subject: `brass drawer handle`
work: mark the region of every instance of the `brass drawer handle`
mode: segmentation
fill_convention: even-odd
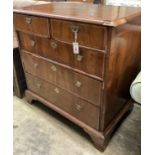
[[[26,22],[27,24],[31,24],[32,22],[32,18],[28,17],[26,17]]]
[[[54,89],[55,93],[59,94],[59,92],[60,92],[58,88],[56,88]]]
[[[82,61],[83,57],[82,55],[77,55],[76,58],[77,61]]]
[[[41,89],[39,88],[41,88],[41,84],[37,83],[39,84],[36,84],[37,88]]]
[[[34,63],[33,67],[36,68],[38,67],[38,64],[36,63]]]
[[[34,40],[31,40],[31,46],[34,47],[36,43]]]
[[[77,104],[75,104],[75,108],[77,111],[81,111],[83,108],[81,105]]]
[[[72,28],[71,29],[73,33],[75,33],[79,32],[80,28],[78,27],[80,26],[74,25],[70,27]]]
[[[52,71],[55,71],[53,72],[57,71],[57,70],[56,66],[52,65],[51,67]]]
[[[57,45],[53,40],[51,43],[51,46],[54,50],[57,46]]]
[[[76,81],[75,84],[76,87],[80,88],[82,85],[82,83],[80,81]]]

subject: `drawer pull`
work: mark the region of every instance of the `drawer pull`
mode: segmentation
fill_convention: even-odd
[[[51,43],[51,46],[54,50],[57,46],[57,45],[53,40]]]
[[[56,88],[54,89],[55,93],[59,94],[58,93],[60,92],[58,88]]]
[[[77,55],[76,57],[77,61],[82,61],[83,57],[82,55]]]
[[[51,66],[52,71],[57,71],[57,70],[56,66],[52,65],[54,66]]]
[[[38,67],[38,64],[36,63],[34,63],[33,67],[36,68]]]
[[[37,83],[39,84],[36,84],[37,88],[41,89],[39,88],[41,88],[41,84]]]
[[[80,88],[82,85],[82,83],[80,81],[76,81],[75,84],[76,87]]]
[[[31,46],[34,47],[36,43],[34,40],[31,40]]]
[[[71,29],[73,33],[75,33],[79,32],[80,29],[79,26],[74,25],[70,27],[72,28]]]
[[[32,18],[28,17],[26,17],[26,22],[27,24],[31,24],[32,22]]]
[[[81,111],[83,107],[80,105],[79,104],[75,104],[75,107],[77,111]]]

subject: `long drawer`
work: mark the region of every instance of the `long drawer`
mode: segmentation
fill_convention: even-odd
[[[75,72],[60,66],[54,63],[48,61],[36,55],[34,55],[30,53],[22,51],[21,54],[24,67],[25,71],[43,79],[54,84],[58,85],[63,88],[78,95],[83,98],[94,104],[99,106],[100,104],[100,98],[101,94],[102,84],[100,81],[94,79]]]
[[[96,129],[100,128],[99,127],[99,109],[91,104],[77,97],[72,95],[66,91],[58,87],[36,77],[29,74],[26,74],[26,77],[28,89],[32,91],[49,101],[53,104],[65,111],[67,112],[78,119]],[[89,116],[88,114],[89,112]]]
[[[73,48],[71,45],[67,44],[51,39],[42,38],[26,34],[27,33],[19,33],[20,42],[21,44],[21,48],[27,50],[31,52],[47,58],[72,67],[76,69],[81,70],[85,72],[96,76],[101,78],[103,77],[104,67],[103,69],[104,59],[104,53],[102,52],[97,51],[84,48],[80,48],[80,53],[77,55],[73,54]]]
[[[18,14],[14,14],[14,23],[16,30],[17,30],[28,33],[43,37],[48,38],[50,37],[49,27],[49,23],[48,19],[43,17],[39,17],[27,15]]]

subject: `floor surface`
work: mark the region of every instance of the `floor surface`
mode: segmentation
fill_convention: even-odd
[[[103,152],[98,151],[92,144],[88,136],[82,129],[50,109],[38,102],[31,104],[27,103],[24,99],[20,99],[14,96],[14,151],[14,155],[141,155],[140,147],[141,139],[140,140],[141,135],[140,131],[141,121],[140,119],[141,115],[141,110],[139,105],[135,104],[133,110],[123,121],[116,131],[105,151]]]

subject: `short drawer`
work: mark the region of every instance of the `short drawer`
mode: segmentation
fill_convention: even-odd
[[[104,50],[106,45],[107,32],[106,27],[96,25],[79,23],[80,22],[74,22],[59,20],[55,19],[51,19],[52,33],[53,38],[55,38],[55,39],[70,43],[73,43],[75,39],[74,31],[77,31],[77,41],[79,44],[79,45],[88,47],[97,49]]]
[[[49,28],[49,22],[47,18],[33,16],[18,14],[14,14],[14,25],[16,30],[21,31],[28,33],[32,33],[31,34],[43,37],[48,38],[50,37]]]
[[[85,101],[72,95],[64,90],[56,86],[42,80],[29,74],[26,74],[28,89],[32,91],[49,101],[53,104],[65,111],[69,113],[71,115],[75,117],[85,123],[96,129],[100,128],[99,127],[99,109],[88,102]]]
[[[100,104],[100,98],[101,94],[102,84],[100,81],[94,79],[75,72],[68,69],[47,61],[40,57],[29,54],[25,52],[22,52],[22,60],[24,67],[25,71],[32,74],[33,75],[43,79],[49,82],[57,85],[75,94],[76,94],[82,98],[86,99],[87,100],[95,105],[99,106]]]
[[[29,35],[24,33],[19,33],[20,42],[21,44],[20,45],[22,49],[27,50],[31,52],[47,58],[69,66],[76,69],[80,70],[89,74],[102,78],[103,76],[104,70],[104,66],[103,68],[105,54],[102,52],[90,49],[82,48],[80,48],[80,53],[77,55],[73,54],[73,49],[71,45],[67,44],[51,39],[42,38],[34,36]]]

